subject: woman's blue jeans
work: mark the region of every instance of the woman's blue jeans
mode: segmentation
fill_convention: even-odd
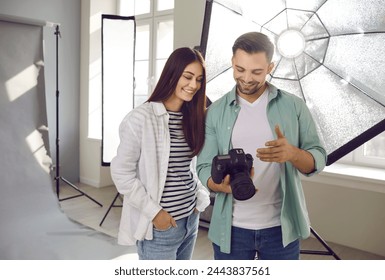
[[[137,244],[138,255],[140,260],[189,260],[192,256],[198,232],[199,214],[195,212],[188,217],[177,220],[177,227],[172,227],[166,230],[162,231],[153,228],[153,240],[148,240],[138,241]]]
[[[300,253],[300,243],[298,239],[285,247],[282,244],[282,235],[281,226],[274,227],[260,230],[252,230],[235,227],[232,227],[231,246],[231,250],[230,254],[220,252],[220,247],[213,243],[214,251],[214,258],[217,260],[251,260],[255,259],[266,260],[298,260]]]

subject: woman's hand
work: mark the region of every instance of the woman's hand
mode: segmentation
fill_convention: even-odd
[[[159,230],[166,230],[170,228],[171,227],[177,227],[177,225],[175,219],[166,211],[162,209],[158,213],[154,218],[152,222],[153,222],[154,227]]]

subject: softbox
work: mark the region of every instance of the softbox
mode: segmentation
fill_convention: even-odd
[[[115,155],[119,144],[119,126],[124,117],[134,106],[134,65],[135,43],[135,18],[112,15],[102,15],[102,154],[102,166],[109,166],[112,159]]]
[[[269,1],[241,0],[216,0],[207,2],[201,43],[201,47],[206,59],[208,80],[207,89],[207,96],[214,101],[234,86],[231,67],[232,45],[237,37],[246,32],[259,31],[269,36],[276,47],[274,59],[275,67],[268,80],[277,86],[302,98],[309,108],[316,123],[318,131],[328,155],[327,166],[334,162],[385,130],[385,20],[385,6],[382,1],[374,0],[363,1],[357,0],[273,0]]]

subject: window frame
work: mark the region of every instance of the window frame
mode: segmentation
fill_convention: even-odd
[[[157,31],[157,27],[160,22],[167,21],[171,20],[174,21],[174,9],[170,9],[158,11],[156,9],[159,0],[150,0],[150,9],[149,13],[140,14],[135,16],[136,26],[149,25],[149,45],[149,64],[147,77],[148,89],[147,94],[149,97],[155,87],[157,80],[156,76],[161,73],[157,73],[157,41],[158,37]],[[118,0],[118,14],[123,15],[126,13],[122,9],[122,1],[133,1],[131,0]],[[174,42],[172,42],[172,48],[174,48]],[[133,0],[138,2],[141,0]]]
[[[385,158],[371,156],[365,155],[365,145],[367,145],[367,143],[365,143],[354,151],[353,152],[353,163],[356,164],[371,167],[380,167],[385,168]]]

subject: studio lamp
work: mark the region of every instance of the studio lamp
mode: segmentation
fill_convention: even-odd
[[[283,57],[290,58],[295,58],[302,54],[305,48],[305,39],[301,32],[293,29],[288,29],[283,32],[283,33],[279,35],[277,42],[277,47],[279,52]]]

